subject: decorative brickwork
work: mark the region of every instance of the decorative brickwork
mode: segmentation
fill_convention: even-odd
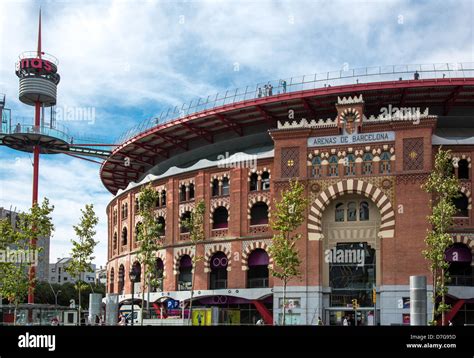
[[[281,153],[281,178],[293,178],[299,176],[299,147],[290,147],[288,148],[282,148]]]
[[[423,142],[423,138],[407,138],[403,140],[403,171],[423,170],[424,166],[424,162],[423,157],[424,157]]]
[[[332,200],[345,194],[354,193],[360,194],[371,199],[380,210],[381,222],[379,236],[383,238],[391,238],[394,236],[395,220],[395,214],[390,200],[379,187],[362,180],[352,179],[339,181],[337,184],[330,186],[319,194],[311,205],[308,221],[308,240],[322,240],[322,235],[321,218],[324,210]]]

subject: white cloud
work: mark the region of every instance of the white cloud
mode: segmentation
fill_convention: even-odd
[[[158,114],[167,106],[179,105],[197,96],[206,97],[220,90],[247,85],[265,80],[341,69],[346,62],[350,68],[387,64],[474,61],[473,30],[473,1],[432,1],[428,2],[392,1],[254,1],[192,1],[184,2],[162,1],[43,1],[43,50],[58,56],[61,79],[58,90],[58,104],[62,106],[96,107],[97,120],[94,125],[82,123],[65,123],[77,131],[113,138],[144,118]],[[51,258],[68,253],[68,241],[72,236],[72,226],[79,218],[79,209],[89,202],[94,203],[101,220],[98,236],[102,241],[98,249],[98,262],[104,263],[106,258],[106,217],[104,208],[111,196],[105,192],[98,176],[98,166],[67,157],[42,157],[40,193],[49,197],[56,206],[55,219],[57,230],[51,246]],[[18,102],[18,80],[14,74],[14,63],[21,52],[34,49],[36,44],[38,1],[0,1],[0,92],[5,92],[14,117],[33,115],[33,109]],[[1,204],[25,209],[30,206],[31,166],[27,156],[8,151],[0,149],[0,174]],[[240,70],[235,73],[233,65],[239,63]]]
[[[55,231],[51,239],[50,250],[50,259],[52,263],[59,257],[68,256],[71,246],[70,240],[76,237],[72,226],[78,223],[81,215],[80,210],[86,204],[93,203],[95,211],[100,220],[97,229],[96,239],[99,243],[95,250],[96,258],[95,262],[100,265],[105,265],[107,258],[107,232],[106,205],[112,197],[103,187],[98,177],[98,165],[62,156],[56,158],[41,156],[40,163],[40,174],[39,201],[46,196],[55,208],[53,214],[53,222],[55,226]],[[0,150],[0,161],[2,170],[0,174],[0,206],[16,208],[21,211],[26,210],[31,206],[32,164],[31,159],[26,155],[22,155],[9,150]]]

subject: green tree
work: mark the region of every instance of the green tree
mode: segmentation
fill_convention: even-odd
[[[151,286],[157,285],[156,258],[156,253],[161,247],[160,243],[158,239],[162,229],[162,225],[155,219],[155,209],[159,194],[151,185],[143,186],[139,194],[139,207],[138,213],[140,217],[141,223],[137,228],[137,245],[138,243],[137,253],[138,259],[142,267],[143,280],[142,293],[141,318],[141,325],[143,325],[143,307],[145,288],[148,294],[147,305],[147,312],[149,309],[149,297]]]
[[[71,259],[65,268],[66,272],[76,279],[76,283],[75,286],[78,292],[78,309],[79,319],[81,319],[81,314],[82,290],[87,288],[88,284],[83,279],[83,274],[92,271],[92,261],[95,257],[93,255],[95,247],[98,242],[94,240],[96,233],[95,228],[99,220],[94,211],[93,204],[86,204],[85,209],[81,209],[82,216],[81,216],[79,224],[73,226],[77,239],[78,240],[71,240],[73,247],[71,251]]]
[[[19,213],[14,226],[9,219],[4,219],[0,221],[0,248],[4,253],[7,249],[14,250],[20,256],[37,258],[40,251],[33,243],[39,237],[49,237],[54,229],[52,222],[51,214],[54,209],[49,203],[48,199],[44,198],[42,203],[33,205],[27,212]],[[15,312],[19,303],[23,301],[27,295],[29,289],[34,289],[35,284],[35,280],[30,281],[28,271],[30,267],[30,261],[1,260],[0,265],[0,296],[5,297],[10,303],[15,305]]]
[[[460,187],[459,180],[454,176],[450,150],[446,151],[440,148],[435,158],[435,165],[427,180],[421,187],[433,196],[430,202],[432,212],[428,219],[432,227],[427,233],[425,240],[426,248],[423,253],[429,263],[433,281],[433,304],[432,319],[431,323],[435,324],[435,316],[441,314],[442,325],[445,325],[445,312],[449,310],[450,306],[445,303],[445,296],[448,290],[447,285],[449,281],[449,276],[448,272],[449,264],[445,259],[445,251],[452,243],[452,238],[448,231],[453,226],[453,217],[457,210],[453,202],[454,199],[459,196]],[[438,299],[440,301],[437,306]]]
[[[204,221],[205,209],[205,204],[203,200],[200,200],[197,204],[193,211],[188,219],[185,219],[181,224],[189,230],[190,240],[194,249],[195,254],[192,260],[192,273],[191,290],[189,310],[188,326],[192,318],[192,309],[194,289],[196,264],[204,258],[197,255],[197,244],[205,239]]]
[[[286,310],[286,295],[287,285],[290,280],[301,276],[300,268],[301,262],[296,245],[297,241],[301,238],[301,234],[292,234],[301,225],[304,220],[304,215],[307,205],[307,200],[304,193],[305,189],[303,185],[296,181],[289,181],[289,188],[282,192],[280,201],[274,201],[275,210],[271,224],[274,234],[269,252],[274,262],[274,266],[271,270],[273,276],[279,279],[283,282],[283,311],[281,324],[285,326]]]

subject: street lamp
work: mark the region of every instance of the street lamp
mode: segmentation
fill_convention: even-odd
[[[130,272],[129,275],[130,280],[132,284],[132,288],[131,311],[131,326],[135,325],[134,324],[134,295],[135,283],[137,279],[138,274],[135,268],[136,267],[133,267]]]

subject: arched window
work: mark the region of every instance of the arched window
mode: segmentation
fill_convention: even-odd
[[[137,261],[135,261],[132,266],[132,269],[135,274],[136,274],[135,283],[140,282],[141,282],[141,264]]]
[[[468,217],[468,204],[469,206],[468,198],[462,193],[458,193],[461,195],[456,198],[453,199],[453,204],[456,206],[457,212],[454,216],[463,217]]]
[[[122,230],[122,235],[121,242],[122,246],[125,245],[127,245],[127,238],[128,236],[127,229],[125,226]]]
[[[355,175],[355,155],[353,154],[349,154],[346,156],[345,163],[345,175],[347,176],[351,176]]]
[[[189,200],[190,200],[194,199],[195,195],[195,190],[194,185],[195,184],[191,183],[189,185]]]
[[[335,207],[335,221],[338,222],[343,222],[344,220],[344,211],[345,213],[344,204],[342,203],[337,203]]]
[[[167,198],[166,194],[166,190],[162,190],[161,195],[161,205],[162,207],[166,207],[166,202]]]
[[[219,196],[219,181],[217,178],[212,181],[212,197]]]
[[[212,228],[214,229],[218,229],[227,228],[228,226],[228,212],[226,208],[222,206],[215,209],[213,215],[213,221]]]
[[[357,207],[355,202],[349,202],[347,205],[347,221],[356,221],[357,219]]]
[[[263,225],[268,224],[268,206],[266,203],[262,202],[257,202],[252,206],[250,216],[251,214],[250,225]]]
[[[252,251],[248,259],[247,282],[247,288],[264,288],[269,287],[269,268],[268,270],[269,259],[268,255],[265,250],[261,249],[257,249]]]
[[[180,186],[179,197],[180,202],[186,201],[186,187],[184,184]]]
[[[191,289],[192,279],[192,260],[190,256],[188,255],[183,255],[180,259],[179,267],[178,284],[178,290],[180,291],[189,290]]]
[[[117,243],[118,245],[117,238],[117,233],[115,232],[113,236],[113,250],[116,250],[117,248]]]
[[[166,226],[166,222],[164,217],[163,216],[159,216],[156,220],[156,223],[160,226],[158,230],[158,235],[160,236],[164,236],[165,234]]]
[[[109,275],[109,293],[114,293],[114,281],[115,279],[114,268],[112,268]]]
[[[119,294],[123,294],[125,282],[125,270],[123,264],[119,266],[118,284],[118,292]]]
[[[161,258],[156,259],[153,284],[153,291],[158,292],[162,292],[163,290],[163,286],[164,268],[164,264]]]
[[[220,195],[229,195],[229,178],[225,177],[222,180],[222,194]]]
[[[270,190],[270,176],[269,172],[265,171],[264,171],[261,176],[262,188],[262,190],[267,191],[265,190]]]
[[[116,225],[117,223],[117,211],[118,210],[114,209],[113,214],[113,224]]]
[[[321,162],[322,162],[320,157],[319,156],[312,158],[312,172],[311,174],[312,176],[317,178],[321,176],[322,172]]]
[[[189,211],[187,211],[183,213],[180,218],[180,233],[187,233],[189,232],[189,228],[185,226],[185,224],[184,223],[191,218],[191,212]]]
[[[257,191],[258,189],[258,174],[256,173],[252,173],[250,177],[250,185],[249,190],[252,191]]]
[[[472,264],[471,266],[472,258],[472,253],[470,247],[463,243],[455,243],[445,250],[445,258],[449,265],[448,271],[449,273],[450,281],[447,285],[454,286],[472,286],[472,283],[474,271]]]
[[[142,223],[140,222],[138,222],[135,227],[135,243],[137,244],[139,239],[140,229],[141,231]]]
[[[370,153],[364,153],[362,160],[363,158],[362,173],[365,175],[369,175],[373,173],[373,169],[372,165],[373,155]]]
[[[369,220],[369,205],[367,201],[362,201],[361,203],[360,201],[359,212],[359,220],[361,221],[365,221]]]
[[[391,154],[388,152],[382,152],[380,156],[380,174],[389,174],[391,171],[391,166],[390,162]]]
[[[458,178],[461,179],[469,179],[469,164],[467,160],[465,159],[460,159],[458,163]]]
[[[223,289],[227,288],[227,272],[228,260],[226,255],[222,252],[218,251],[211,257],[210,262],[210,266],[211,270],[209,280],[211,290],[218,289]]]
[[[329,158],[329,171],[328,176],[338,176],[338,157],[335,155],[334,155]]]

